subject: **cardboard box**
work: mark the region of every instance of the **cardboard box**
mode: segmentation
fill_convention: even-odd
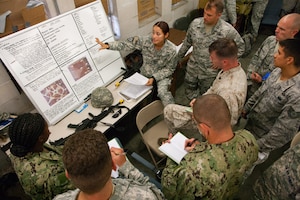
[[[43,5],[39,5],[39,6],[32,8],[26,8],[22,9],[22,16],[25,23],[25,28],[41,22],[45,20],[46,20],[46,16],[44,11],[44,7]]]
[[[26,6],[28,2],[28,0],[0,0],[0,15],[4,13],[9,10],[12,11],[10,15],[6,17],[5,31],[4,33],[0,33],[0,37],[3,37],[19,30],[25,29],[24,28],[38,23],[45,20],[46,18],[45,12],[44,10],[44,6],[42,5],[32,8],[26,8]]]
[[[152,16],[155,15],[155,0],[138,0],[138,17],[139,21],[143,20]]]
[[[172,0],[172,4],[175,4],[181,1],[182,0]]]
[[[75,6],[77,8],[81,6],[85,5],[94,1],[96,0],[74,0]],[[108,7],[107,0],[101,0],[103,6],[106,13],[107,15],[108,11]]]
[[[75,6],[77,8],[81,6],[85,5],[94,1],[96,0],[74,0]]]
[[[198,7],[198,9],[204,9],[205,6],[208,1],[209,0],[199,0]]]

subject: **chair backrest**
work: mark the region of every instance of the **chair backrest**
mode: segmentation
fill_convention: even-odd
[[[185,17],[181,17],[177,19],[176,19],[173,25],[173,28],[180,30],[187,31],[187,30],[189,26],[190,22],[189,18],[184,16]]]
[[[202,17],[203,15],[203,11],[200,11],[200,9],[195,9],[191,11],[187,14],[188,19],[189,17],[190,22],[191,22],[196,18]]]
[[[146,125],[154,119],[158,117],[163,114],[163,110],[164,108],[162,102],[159,100],[157,100],[152,102],[143,108],[139,111],[136,117],[136,124],[140,132],[142,133],[144,132],[143,129]]]
[[[291,142],[290,147],[291,148],[295,146],[300,143],[300,130],[293,138]]]

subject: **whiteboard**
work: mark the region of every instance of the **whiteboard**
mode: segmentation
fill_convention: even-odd
[[[113,34],[103,7],[101,1],[96,1],[45,21],[0,39],[0,57],[6,66],[35,107],[40,112],[50,125],[55,124],[79,106],[95,87],[107,85],[121,75],[125,66],[121,55],[118,51],[104,50],[99,51],[100,46],[96,43],[95,38],[98,37],[100,41],[107,42],[114,41]]]

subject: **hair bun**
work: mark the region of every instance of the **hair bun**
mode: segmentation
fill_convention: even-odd
[[[22,157],[26,155],[29,151],[30,150],[26,147],[22,145],[14,145],[14,143],[10,149],[10,152],[14,155],[20,157]]]

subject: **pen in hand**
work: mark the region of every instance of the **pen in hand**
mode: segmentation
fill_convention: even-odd
[[[124,152],[120,153],[116,153],[114,154],[118,156],[121,155],[126,155],[127,153],[128,152]]]
[[[189,147],[190,147],[197,141],[199,140],[195,138],[193,140],[188,142],[187,145]]]
[[[118,153],[114,152],[115,155],[117,156],[122,155],[126,155],[128,150],[126,149],[124,149],[124,152]]]

